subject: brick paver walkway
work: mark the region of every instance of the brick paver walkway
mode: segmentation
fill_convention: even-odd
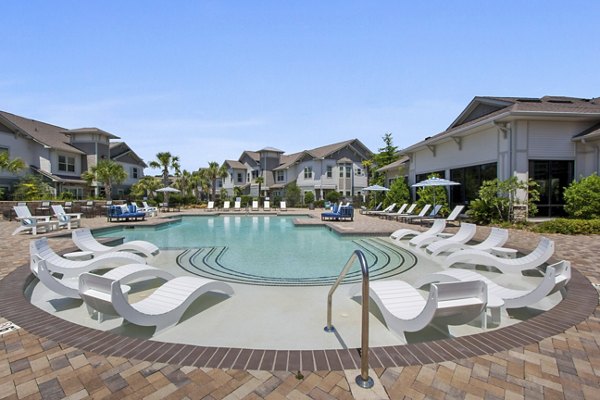
[[[21,329],[0,336],[0,399],[123,398],[173,399],[188,398],[227,399],[256,398],[279,399],[388,398],[577,398],[600,399],[600,309],[595,298],[595,312],[584,321],[562,333],[529,345],[486,355],[423,365],[374,369],[370,373],[376,378],[377,390],[358,391],[352,383],[358,371],[264,371],[199,368],[100,355],[46,339]],[[556,257],[568,260],[593,283],[600,283],[600,269],[598,265],[599,236],[578,236],[550,235],[556,243]],[[0,221],[0,279],[27,262],[29,236],[10,236],[16,222]],[[346,232],[391,232],[402,224],[358,215],[355,222],[334,224]],[[522,231],[511,231],[509,246],[531,250],[537,243],[538,235]],[[83,226],[96,227],[106,225],[104,218],[85,219]],[[54,242],[52,247],[66,249],[72,246],[68,240]],[[479,228],[478,239],[486,235],[485,229]]]

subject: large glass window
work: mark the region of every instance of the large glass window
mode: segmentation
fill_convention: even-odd
[[[461,168],[450,170],[450,180],[460,183],[460,185],[451,186],[450,188],[451,197],[450,202],[452,206],[460,204],[467,204],[478,197],[480,187],[484,181],[491,180],[497,178],[497,163],[488,163],[490,164],[485,164]]]
[[[537,204],[539,216],[560,216],[565,215],[563,193],[565,188],[572,182],[574,174],[574,161],[554,160],[529,160],[529,168],[530,178],[534,180],[539,186],[540,199]]]

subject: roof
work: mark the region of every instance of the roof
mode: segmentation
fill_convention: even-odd
[[[103,135],[108,136],[109,139],[119,139],[121,138],[117,136],[105,131],[98,128],[92,127],[88,128],[82,128],[67,130],[63,132],[67,134],[90,133],[100,134]]]
[[[401,153],[406,153],[426,145],[430,145],[439,140],[449,137],[480,125],[491,123],[510,116],[555,116],[574,117],[579,116],[587,118],[592,117],[600,117],[600,98],[585,99],[560,96],[545,96],[541,98],[511,97],[497,97],[479,96],[474,98],[451,125],[446,130],[402,150]]]
[[[24,135],[45,146],[56,149],[84,155],[86,153],[69,144],[69,139],[65,134],[65,128],[60,127],[31,119],[26,118],[2,111],[0,111],[0,120],[7,122],[7,125],[16,132]]]
[[[403,156],[398,159],[398,160],[394,162],[377,169],[378,172],[384,172],[390,170],[396,169],[401,167],[405,164],[411,159],[407,156]]]
[[[236,160],[225,160],[224,164],[230,165],[229,166],[233,169],[243,169],[245,170],[247,168],[246,165]]]
[[[279,166],[273,169],[278,170],[286,169],[306,157],[313,159],[324,159],[348,146],[355,148],[357,152],[362,152],[365,157],[369,158],[373,153],[357,139],[353,139],[324,146],[309,150],[306,150],[288,155],[282,155],[280,160],[281,162]],[[348,158],[346,162],[352,162]]]
[[[284,151],[277,149],[273,147],[267,147],[257,151],[260,152],[271,152],[284,153]]]
[[[583,131],[578,134],[574,135],[572,139],[575,141],[584,141],[587,139],[592,139],[600,137],[600,122],[598,122],[598,123]]]
[[[125,142],[111,142],[109,146],[111,159],[116,160],[127,155],[132,156],[141,165],[145,168],[149,166],[144,162],[142,158],[137,155]]]

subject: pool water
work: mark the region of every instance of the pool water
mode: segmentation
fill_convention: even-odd
[[[329,285],[334,281],[354,250],[362,250],[368,262],[372,279],[394,276],[412,268],[416,263],[416,257],[409,252],[377,238],[361,237],[344,238],[324,227],[294,226],[293,221],[296,217],[264,216],[191,216],[182,218],[180,222],[158,227],[140,227],[118,230],[118,236],[124,236],[125,241],[138,240],[148,240],[164,250],[180,250],[175,260],[180,267],[196,275],[234,282],[265,285]],[[347,282],[359,281],[360,268],[357,262],[350,271]],[[96,236],[115,236],[116,232],[112,230]]]

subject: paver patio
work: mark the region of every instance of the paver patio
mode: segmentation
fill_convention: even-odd
[[[401,367],[375,368],[370,372],[378,379],[379,391],[350,391],[356,371],[265,371],[195,367],[110,356],[94,353],[18,329],[0,336],[0,399],[109,398],[216,398],[320,399],[361,397],[370,398],[492,398],[598,398],[600,391],[600,310],[597,297],[588,306],[596,309],[587,319],[563,332],[527,345],[489,354],[434,363]],[[570,260],[573,266],[593,283],[600,283],[600,271],[597,252],[600,236],[549,235],[556,243],[556,257]],[[11,236],[16,222],[0,221],[0,279],[28,262],[28,235]],[[333,223],[335,227],[348,233],[359,232],[371,233],[390,232],[403,225],[395,222],[357,215],[355,222]],[[531,250],[537,244],[538,236],[530,232],[511,230],[508,246]],[[98,227],[108,224],[103,217],[84,219],[83,226]],[[68,240],[53,241],[53,247],[65,249],[73,246]],[[479,228],[478,239],[485,236],[485,230]]]

